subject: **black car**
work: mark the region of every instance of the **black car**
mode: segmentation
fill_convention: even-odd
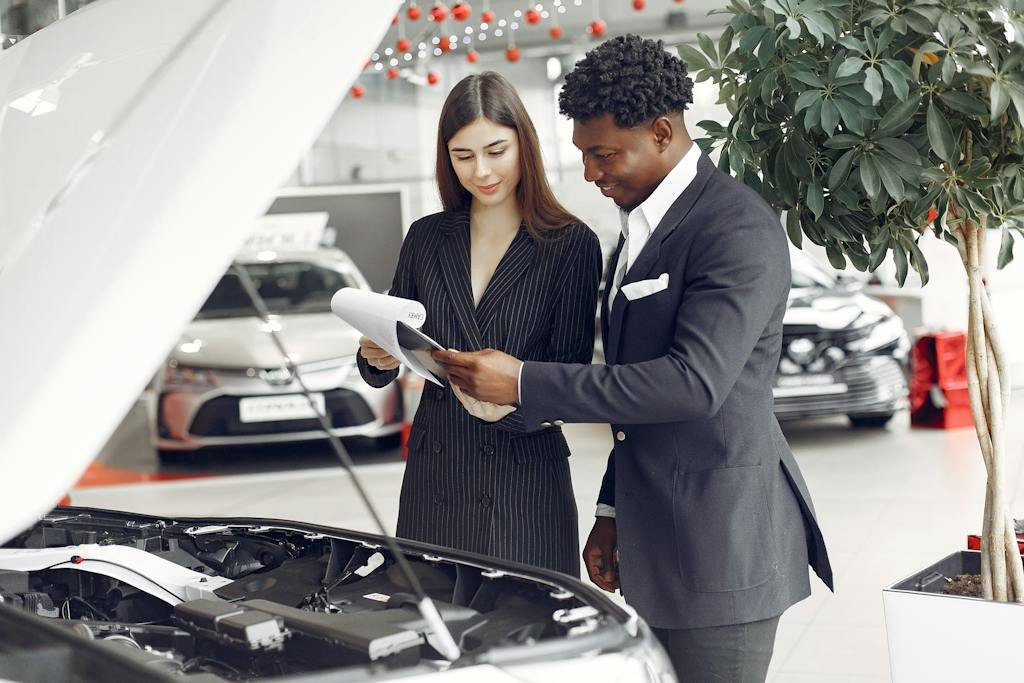
[[[908,399],[908,363],[910,342],[902,320],[885,304],[860,292],[855,284],[824,269],[802,252],[792,252],[792,286],[784,326],[782,351],[774,389],[776,415],[780,420],[846,414],[854,427],[884,427],[896,412],[906,407]]]

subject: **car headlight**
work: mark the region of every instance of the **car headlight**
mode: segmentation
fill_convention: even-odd
[[[213,369],[184,366],[171,361],[165,369],[163,379],[164,389],[206,389],[220,386],[221,380]]]
[[[897,342],[906,334],[901,319],[894,315],[886,318],[870,326],[861,337],[850,341],[846,344],[848,350],[861,353],[873,351],[888,346]]]

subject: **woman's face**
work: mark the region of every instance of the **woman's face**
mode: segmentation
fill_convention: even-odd
[[[478,118],[458,131],[447,143],[452,165],[461,184],[472,196],[474,201],[487,206],[495,206],[510,200],[515,202],[515,194],[520,178],[519,154],[517,133],[514,129],[497,124],[485,118]]]

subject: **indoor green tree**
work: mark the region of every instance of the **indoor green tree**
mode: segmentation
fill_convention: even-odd
[[[912,266],[927,284],[928,268],[917,241],[928,230],[958,248],[969,278],[968,372],[971,407],[988,475],[983,532],[982,573],[985,598],[1024,602],[1024,576],[1004,488],[1003,456],[1010,380],[981,269],[985,234],[998,235],[1000,269],[1013,259],[1014,231],[1024,236],[1024,176],[1022,130],[1024,111],[1024,0],[732,0],[729,7],[715,12],[729,15],[729,24],[718,42],[699,34],[699,45],[678,48],[698,82],[713,80],[732,117],[728,127],[709,120],[698,124],[709,136],[698,141],[706,151],[721,146],[719,166],[758,190],[785,219],[789,239],[799,247],[804,237],[824,248],[833,266],[875,270],[892,252],[900,285]]]

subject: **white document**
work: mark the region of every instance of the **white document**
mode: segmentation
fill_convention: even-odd
[[[334,313],[361,333],[372,340],[419,375],[442,387],[440,378],[447,378],[447,372],[430,357],[430,349],[444,350],[442,346],[417,330],[425,323],[426,315],[423,305],[417,301],[351,288],[342,288],[333,297],[330,305]]]

